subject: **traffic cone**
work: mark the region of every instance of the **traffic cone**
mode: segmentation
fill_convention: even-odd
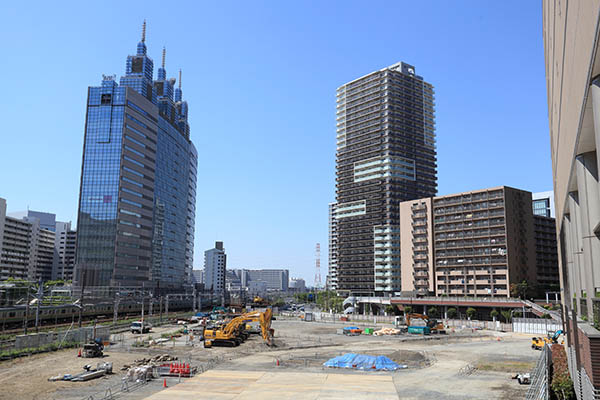
[[[82,353],[81,349],[79,349],[77,357],[82,357]]]
[[[163,383],[163,388],[167,388],[166,378],[164,378]]]

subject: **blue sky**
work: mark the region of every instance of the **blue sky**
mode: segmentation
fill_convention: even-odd
[[[327,272],[327,205],[335,198],[335,90],[341,84],[401,60],[416,66],[416,72],[435,86],[440,194],[504,185],[535,191],[550,190],[552,185],[543,51],[541,1],[492,1],[384,1],[378,2],[326,1],[113,2],[3,2],[0,6],[0,36],[4,38],[0,68],[2,78],[0,162],[0,196],[7,199],[9,212],[28,208],[56,213],[59,219],[76,221],[87,87],[99,84],[103,74],[124,74],[126,56],[135,52],[143,19],[148,19],[148,52],[158,66],[163,45],[167,48],[167,74],[175,77],[179,68],[183,69],[183,96],[189,101],[192,138],[199,151],[195,267],[201,268],[204,250],[212,247],[215,240],[224,240],[230,268],[251,267],[290,268],[290,274],[313,281],[316,242],[322,245],[322,278]]]

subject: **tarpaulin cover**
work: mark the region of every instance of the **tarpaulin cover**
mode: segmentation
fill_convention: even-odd
[[[360,328],[355,326],[350,326],[348,327],[344,327],[343,330],[357,330]]]
[[[328,367],[343,368],[351,368],[364,370],[368,370],[372,369],[377,370],[385,370],[392,371],[408,367],[405,365],[399,365],[387,357],[383,356],[373,356],[351,353],[347,353],[345,354],[328,360],[323,365]]]

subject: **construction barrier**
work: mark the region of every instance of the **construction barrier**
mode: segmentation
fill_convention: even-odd
[[[82,328],[72,329],[65,332],[48,332],[24,335],[20,335],[15,338],[14,348],[19,350],[25,348],[34,348],[50,344],[57,343],[55,344],[70,342],[86,343],[87,342],[94,339],[94,327],[84,327]],[[100,327],[96,327],[96,338],[98,338],[104,342],[109,340],[110,336],[109,327],[105,326]]]

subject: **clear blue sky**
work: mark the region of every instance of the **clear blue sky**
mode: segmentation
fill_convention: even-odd
[[[315,243],[322,243],[322,278],[326,277],[327,205],[335,198],[335,89],[345,82],[402,60],[415,66],[418,73],[435,86],[440,195],[504,184],[536,192],[552,189],[540,1],[383,1],[379,2],[327,1],[248,1],[186,2],[150,1],[2,2],[0,14],[2,96],[0,102],[2,121],[0,148],[0,197],[7,198],[9,212],[28,208],[56,213],[59,219],[76,221],[87,87],[99,84],[103,74],[124,74],[126,55],[134,53],[144,17],[148,22],[147,45],[157,67],[163,45],[167,47],[167,74],[172,77],[183,68],[183,93],[189,104],[192,137],[199,151],[195,267],[202,267],[204,251],[223,239],[228,255],[228,267],[287,267],[292,276],[301,276],[313,283]]]

